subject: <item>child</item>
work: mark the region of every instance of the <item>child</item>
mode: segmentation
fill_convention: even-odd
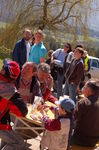
[[[44,112],[43,116],[44,114],[43,119],[44,126],[46,130],[46,131],[42,139],[41,143],[42,147],[44,144],[44,146],[49,148],[49,150],[68,150],[69,148],[70,138],[72,133],[73,121],[73,112],[75,105],[74,101],[71,99],[64,99],[60,101],[59,100],[59,104],[57,110],[55,108],[55,112],[57,111],[58,116],[54,118],[56,119],[49,119],[45,114]]]

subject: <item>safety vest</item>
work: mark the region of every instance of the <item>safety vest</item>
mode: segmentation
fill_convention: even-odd
[[[88,55],[85,59],[84,63],[85,67],[86,72],[88,69],[88,59],[89,61]]]

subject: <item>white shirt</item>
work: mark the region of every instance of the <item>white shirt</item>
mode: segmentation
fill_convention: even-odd
[[[27,55],[27,60],[28,60],[30,52],[30,43],[28,43],[30,42],[26,43]]]

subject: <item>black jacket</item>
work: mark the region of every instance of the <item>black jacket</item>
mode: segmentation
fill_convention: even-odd
[[[12,56],[12,60],[17,62],[19,64],[20,68],[21,69],[22,69],[22,65],[26,62],[26,57],[27,53],[26,46],[24,38],[22,39],[16,43],[16,44],[13,51]]]

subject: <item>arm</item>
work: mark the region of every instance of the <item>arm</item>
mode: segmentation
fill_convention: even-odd
[[[47,80],[48,88],[50,89],[50,91],[53,86],[53,78],[50,73]]]
[[[28,111],[26,105],[20,97],[18,93],[16,93],[10,98],[9,105],[9,109],[10,111],[18,116],[25,116],[26,115]]]
[[[46,48],[42,48],[44,49],[41,49],[40,59],[40,63],[45,62],[45,60],[47,52]]]
[[[75,120],[81,120],[84,115],[86,115],[86,106],[85,108],[86,104],[85,106],[85,100],[83,99],[81,100],[77,102],[79,103],[77,103],[75,108],[74,115]]]
[[[17,42],[16,44],[13,51],[12,56],[12,60],[17,62],[18,64],[19,62],[19,58],[18,54],[19,44]]]
[[[45,58],[40,57],[42,58],[40,58],[40,63],[45,62]]]
[[[79,65],[78,63],[74,70],[69,79],[70,82],[73,82],[78,84],[82,81],[84,74],[84,67],[82,63],[80,61]]]
[[[44,125],[45,129],[49,130],[50,131],[56,131],[61,129],[61,122],[57,119],[51,119],[53,120],[46,118],[48,117],[44,117],[43,120]]]
[[[63,66],[63,73],[65,76],[66,68],[66,61],[68,54],[65,58]]]

